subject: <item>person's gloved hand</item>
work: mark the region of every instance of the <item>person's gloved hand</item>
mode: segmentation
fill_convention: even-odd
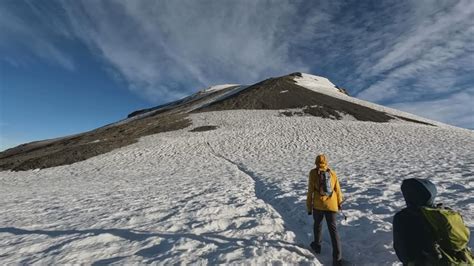
[[[308,215],[312,215],[312,212],[308,211]]]
[[[338,208],[340,210],[342,210],[342,205],[339,205]]]

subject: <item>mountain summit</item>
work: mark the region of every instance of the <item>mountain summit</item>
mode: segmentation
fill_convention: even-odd
[[[346,219],[336,218],[344,260],[355,265],[375,264],[380,265],[399,263],[393,248],[392,222],[394,214],[406,204],[399,189],[403,179],[414,177],[431,180],[438,188],[438,201],[462,211],[464,221],[472,230],[474,223],[474,203],[472,199],[474,163],[474,135],[472,131],[449,126],[351,97],[325,78],[301,73],[267,79],[252,85],[227,84],[210,87],[180,100],[148,109],[135,111],[123,120],[91,131],[67,137],[24,144],[0,154],[0,220],[0,261],[4,264],[217,264],[287,264],[330,265],[332,260],[329,236],[323,236],[322,253],[316,256],[309,248],[313,239],[313,217],[307,215],[305,200],[308,189],[308,175],[315,166],[316,155],[326,154],[329,169],[337,175],[344,198],[343,208]]]
[[[179,100],[152,108],[140,110],[130,113],[126,119],[88,132],[56,139],[40,141],[24,144],[0,153],[0,170],[25,170],[50,167],[74,163],[136,142],[141,137],[157,133],[183,129],[192,125],[189,115],[195,113],[236,110],[277,110],[281,116],[312,116],[335,120],[350,121],[361,121],[382,123],[393,122],[407,122],[433,126],[441,124],[409,114],[360,100],[348,95],[345,89],[339,88],[326,78],[309,74],[296,72],[285,76],[267,79],[252,85],[229,84],[213,86]]]
[[[382,122],[388,122],[392,120],[403,120],[412,122],[433,125],[428,120],[360,100],[349,96],[346,90],[335,85],[326,78],[304,73],[296,72],[285,76],[267,79],[252,85],[227,84],[214,86],[200,91],[190,96],[177,101],[151,108],[136,111],[128,115],[128,118],[143,117],[171,111],[185,113],[191,113],[211,111],[236,110],[287,110],[281,113],[289,116],[296,115],[309,115],[337,120],[350,119],[361,121]]]

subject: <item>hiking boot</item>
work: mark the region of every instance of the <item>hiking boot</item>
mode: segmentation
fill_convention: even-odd
[[[316,244],[314,241],[310,244],[311,249],[317,254],[320,254],[321,252],[321,245]]]
[[[342,259],[340,260],[333,260],[333,261],[332,265],[335,266],[343,266],[354,265],[350,262]]]

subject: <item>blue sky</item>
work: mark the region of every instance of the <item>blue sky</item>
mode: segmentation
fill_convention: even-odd
[[[229,1],[185,0],[169,1],[119,1],[113,0],[93,1],[79,0],[49,1],[0,0],[0,150],[25,142],[68,135],[92,129],[123,118],[131,111],[152,106],[182,97],[211,85],[223,83],[237,83],[248,84],[270,77],[300,71],[328,77],[333,83],[346,88],[354,96],[461,127],[474,128],[474,31],[474,0],[343,1],[261,1],[247,0]]]

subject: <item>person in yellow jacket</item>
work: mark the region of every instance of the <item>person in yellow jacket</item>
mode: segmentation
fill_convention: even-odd
[[[309,176],[307,199],[306,203],[307,207],[308,215],[313,215],[314,223],[314,240],[310,245],[314,252],[318,254],[321,252],[322,234],[322,221],[325,217],[327,224],[331,238],[333,254],[333,265],[341,265],[342,261],[342,256],[341,245],[336,226],[336,220],[337,212],[341,209],[341,205],[343,201],[343,197],[335,170],[329,169],[327,159],[323,153],[317,156],[315,161],[316,167],[310,171]]]

